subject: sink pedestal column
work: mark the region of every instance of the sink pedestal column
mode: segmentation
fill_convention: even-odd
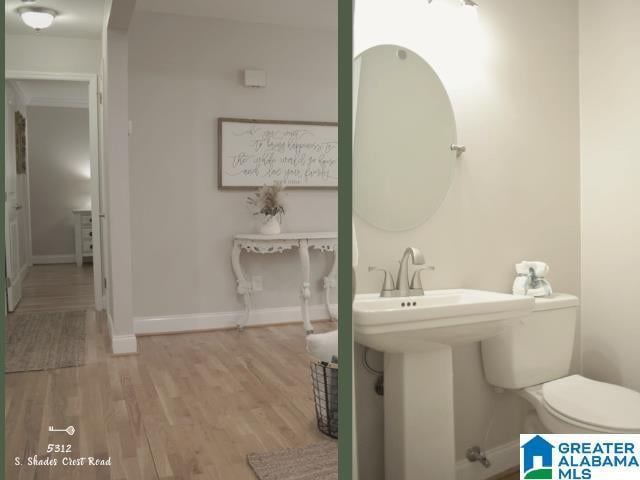
[[[385,480],[455,480],[454,408],[453,399],[453,372],[451,347],[443,345],[435,345],[432,351],[413,353],[384,353],[384,381]]]

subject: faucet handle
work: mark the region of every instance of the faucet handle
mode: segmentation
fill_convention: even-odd
[[[368,269],[369,272],[376,271],[380,271],[384,273],[384,278],[383,283],[382,292],[389,291],[393,291],[395,288],[395,283],[392,274],[387,270],[379,267],[373,266],[369,266]]]
[[[435,270],[435,266],[432,265],[421,268],[414,271],[410,285],[410,290],[423,290],[420,272],[424,270],[431,270],[431,271]]]

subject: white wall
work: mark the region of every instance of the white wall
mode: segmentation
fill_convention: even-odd
[[[128,22],[136,0],[106,0],[101,45],[101,59],[98,71],[103,99],[99,109],[99,134],[101,153],[103,160],[100,165],[101,185],[100,199],[101,203],[100,225],[102,233],[103,274],[107,285],[105,292],[108,321],[113,354],[128,354],[137,352],[137,343],[133,327],[132,298],[131,233],[128,120],[129,116],[128,71]]]
[[[581,142],[582,212],[582,282],[583,366],[585,375],[640,390],[640,348],[640,321],[637,304],[640,264],[638,241],[640,237],[640,165],[636,142],[640,128],[640,92],[640,63],[638,59],[640,3],[635,0],[618,0],[604,3],[593,0],[580,0]]]
[[[90,208],[91,204],[89,139],[89,119],[88,110],[83,108],[43,107],[31,106],[27,108],[29,131],[29,161],[31,209],[32,254],[36,257],[66,255],[73,255],[75,251],[74,240],[73,209]]]
[[[199,18],[137,12],[132,19],[129,37],[129,68],[130,114],[133,124],[131,143],[131,181],[134,305],[134,316],[176,315],[240,310],[243,306],[235,292],[236,286],[230,263],[232,236],[236,233],[255,231],[254,219],[245,204],[248,191],[221,191],[217,189],[217,117],[237,117],[294,120],[337,121],[337,35],[335,31],[311,30]],[[255,295],[255,308],[299,305],[300,272],[297,254],[286,253],[277,258],[253,258],[245,262],[249,275],[262,275],[265,290]],[[284,225],[286,231],[334,231],[337,227],[337,191],[289,191],[286,200],[288,209]],[[328,271],[331,263],[312,252],[312,303],[320,304],[321,277]],[[269,85],[264,89],[249,89],[241,86],[241,71],[246,68],[265,69]]]
[[[5,70],[33,71],[55,73],[98,73],[100,61],[100,40],[31,35],[22,35],[6,34],[5,39]]]
[[[108,292],[108,312],[110,319],[113,353],[132,353],[138,351],[133,329],[131,221],[129,140],[128,135],[129,105],[128,72],[128,35],[126,31],[108,29],[104,32],[104,61],[105,65],[104,80],[104,121],[103,125],[104,145],[104,161],[106,181],[106,220],[105,229],[108,234],[108,257],[110,261],[107,268]]]
[[[408,47],[424,57],[439,74],[450,95],[457,119],[461,142],[467,146],[467,153],[460,159],[450,191],[439,211],[423,226],[405,233],[390,233],[378,230],[358,219],[356,223],[360,260],[357,276],[359,292],[377,292],[380,287],[380,276],[368,273],[367,266],[373,264],[394,270],[405,246],[416,246],[424,252],[427,263],[436,265],[436,271],[423,273],[425,289],[463,287],[510,292],[516,262],[527,258],[547,261],[552,269],[549,278],[556,291],[579,294],[579,206],[578,49],[577,0],[485,0],[478,10],[478,23],[474,23],[470,9],[460,8],[458,2],[428,2],[411,0],[393,2],[356,1],[354,42],[356,55],[375,44],[392,43]],[[488,448],[517,440],[525,404],[511,395],[501,396],[493,392],[484,379],[478,343],[454,349],[456,447],[458,460],[464,457],[464,449],[475,444],[481,445],[494,408],[498,413],[487,444]],[[359,478],[380,479],[382,470],[382,400],[371,391],[375,379],[356,365],[361,470]]]

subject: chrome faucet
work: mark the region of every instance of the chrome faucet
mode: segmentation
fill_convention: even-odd
[[[423,296],[424,292],[421,281],[420,272],[426,269],[435,270],[434,266],[428,266],[415,271],[410,282],[409,279],[409,256],[413,265],[424,265],[425,261],[422,253],[418,248],[408,247],[403,254],[400,264],[396,280],[394,281],[392,274],[384,269],[373,266],[369,267],[369,271],[380,271],[384,272],[384,282],[379,296],[384,297]]]
[[[417,265],[425,265],[425,260],[421,251],[414,247],[407,247],[400,261],[400,264],[397,276],[396,290],[398,291],[398,296],[407,296],[410,294],[409,273],[409,256],[411,256],[412,264]],[[423,290],[421,294],[416,292],[419,295],[424,295]]]

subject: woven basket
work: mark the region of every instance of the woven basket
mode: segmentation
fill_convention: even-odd
[[[330,363],[318,361],[311,361],[311,374],[313,386],[314,399],[318,429],[323,433],[333,438],[338,438],[338,365],[334,363]]]

